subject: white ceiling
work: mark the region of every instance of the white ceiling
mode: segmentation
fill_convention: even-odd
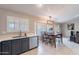
[[[66,5],[62,4],[64,5],[60,4],[43,4],[43,5],[38,7],[38,5],[34,4],[9,4],[5,5],[7,4],[2,4],[1,6],[0,4],[0,8],[6,9],[14,11],[23,13],[27,13],[31,15],[38,16],[44,16],[49,17],[47,16],[52,16],[52,18],[55,18],[55,21],[60,22],[65,22],[72,19],[77,17],[78,19],[79,15],[79,5],[77,4],[71,4],[73,5],[69,4],[70,5],[64,4]]]

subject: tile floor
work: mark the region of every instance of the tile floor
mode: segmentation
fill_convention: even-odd
[[[39,43],[39,47],[32,50],[24,53],[20,55],[78,55],[79,53],[79,44],[72,42],[69,41],[69,38],[63,38],[63,45],[62,43],[58,43],[58,41],[59,39],[56,40],[56,46],[58,47],[54,48],[55,47],[48,44],[46,46],[44,43],[40,42]]]

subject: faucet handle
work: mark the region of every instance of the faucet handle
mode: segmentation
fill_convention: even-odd
[[[24,36],[27,36],[25,32]]]

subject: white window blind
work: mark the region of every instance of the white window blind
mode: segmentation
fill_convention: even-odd
[[[7,16],[7,31],[10,32],[19,32],[20,31],[25,32],[29,31],[29,20],[24,18],[12,16]]]

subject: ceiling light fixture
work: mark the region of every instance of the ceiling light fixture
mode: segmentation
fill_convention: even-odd
[[[49,20],[51,20],[52,16],[49,16]]]
[[[37,7],[42,7],[44,5],[40,4],[37,4]]]
[[[54,20],[54,22],[56,18],[51,16],[49,16],[49,20]]]

